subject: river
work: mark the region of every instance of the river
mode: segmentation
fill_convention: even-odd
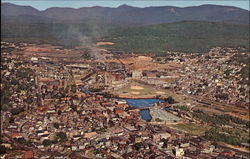
[[[156,98],[152,99],[123,99],[126,100],[127,104],[134,107],[141,108],[149,107],[155,104],[156,103],[160,102],[164,102],[164,100],[159,99],[155,99]],[[152,118],[151,114],[150,116],[150,111],[148,110],[140,110],[140,114],[142,119],[146,121],[150,121]]]
[[[156,103],[160,102],[164,102],[164,100],[159,99],[155,98],[147,99],[128,99],[118,98],[119,101],[119,99],[123,100],[127,100],[126,101],[129,106],[140,108],[144,108],[149,107],[155,104]],[[140,114],[142,119],[146,121],[151,121],[152,117],[150,114],[150,110],[146,110],[148,109],[144,110],[140,110]],[[81,89],[83,92],[88,94],[91,93],[88,88],[88,86],[82,86]]]

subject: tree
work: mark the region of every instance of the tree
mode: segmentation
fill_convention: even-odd
[[[74,93],[76,93],[77,90],[76,85],[72,85],[71,87],[71,91]]]
[[[162,122],[162,120],[158,118],[156,118],[155,121],[158,122]]]
[[[59,132],[56,134],[57,136],[60,140],[61,141],[66,141],[67,140],[67,136],[65,132]]]
[[[3,104],[1,107],[1,110],[6,111],[8,110],[9,106],[7,104]]]
[[[19,83],[18,80],[17,80],[14,78],[13,78],[10,83],[12,85],[17,85]]]
[[[169,96],[166,100],[169,104],[173,104],[176,103],[176,102],[172,96]]]
[[[1,94],[1,105],[4,104],[9,104],[10,99],[11,95],[11,93],[8,89],[7,91],[7,88],[3,88]]]
[[[77,106],[76,105],[72,105],[70,106],[73,111],[77,111]]]
[[[6,148],[5,146],[0,145],[0,155],[5,154],[7,149]]]
[[[60,127],[59,123],[55,123],[53,124],[56,129],[59,129],[59,125]]]
[[[133,145],[136,151],[137,149],[137,151],[140,150],[142,148],[143,144],[140,142],[141,143],[137,143]]]
[[[45,146],[48,146],[52,144],[52,141],[47,139],[43,140],[43,143],[41,143]]]
[[[29,104],[30,104],[34,101],[33,100],[31,96],[28,96],[26,100],[25,101]]]
[[[14,123],[15,119],[15,117],[11,116],[9,119],[9,123]]]
[[[215,97],[222,100],[225,100],[229,98],[227,93],[219,93],[221,94],[216,94]]]
[[[185,106],[177,106],[177,108],[183,111],[189,111],[189,108]]]
[[[24,111],[24,109],[19,107],[17,108],[15,108],[11,109],[12,116],[13,115],[17,115],[22,112]]]
[[[61,109],[60,111],[59,109],[57,113],[59,114],[57,115],[59,115],[63,114],[62,113]]]
[[[27,78],[27,74],[28,75],[25,69],[23,68],[19,69],[18,69],[16,73],[16,76],[19,78]]]
[[[161,58],[157,57],[156,60],[158,62],[162,61],[161,60]]]

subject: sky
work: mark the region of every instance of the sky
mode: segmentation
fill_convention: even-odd
[[[196,6],[204,4],[213,4],[220,5],[233,6],[249,10],[249,0],[225,0],[221,1],[213,0],[164,0],[153,0],[155,1],[149,0],[101,0],[103,1],[97,0],[45,0],[1,0],[1,2],[8,2],[20,5],[28,5],[33,7],[39,10],[44,10],[51,7],[69,7],[73,8],[88,7],[96,6],[113,7],[117,7],[123,4],[138,7],[160,6],[175,6],[179,7]]]

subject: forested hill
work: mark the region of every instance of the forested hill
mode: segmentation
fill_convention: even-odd
[[[208,51],[212,47],[218,46],[231,47],[244,47],[249,49],[249,30],[248,26],[224,24],[207,22],[192,22],[188,21],[184,22],[170,23],[155,25],[133,28],[120,28],[112,31],[112,38],[107,38],[117,45],[111,46],[116,49],[131,52],[152,52],[163,53],[167,50],[175,51],[188,52],[204,52]]]
[[[235,24],[242,24],[249,25],[249,11],[247,10],[231,6],[213,5],[209,4],[197,6],[184,7],[166,6],[148,7],[142,8],[125,5],[122,5],[116,8],[104,7],[99,6],[89,7],[82,7],[77,9],[71,8],[65,8],[55,7],[49,8],[45,10],[40,11],[30,6],[22,6],[9,3],[1,3],[1,11],[2,23],[23,24],[33,24],[38,22],[47,23],[99,23],[97,24],[103,23],[115,25],[124,25],[128,26],[135,25],[139,26],[154,24],[168,23],[184,21],[196,21],[219,22]]]
[[[116,50],[128,52],[138,52],[159,53],[163,53],[167,51],[198,52],[206,52],[209,48],[217,46],[234,47],[242,47],[249,48],[249,30],[248,26],[242,25],[225,24],[210,22],[182,21],[184,22],[168,23],[135,27],[125,27],[103,24],[104,25],[94,24],[21,24],[17,25],[13,24],[2,24],[1,27],[2,34],[1,35],[2,40],[4,40],[34,42],[49,43],[63,45],[68,47],[69,46],[83,45],[86,43],[100,41],[111,41],[115,43],[113,46],[105,46],[112,50]]]

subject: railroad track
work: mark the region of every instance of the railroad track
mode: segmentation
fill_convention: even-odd
[[[210,108],[218,110],[228,114],[229,115],[234,117],[237,116],[243,119],[248,120],[249,120],[249,110],[247,109],[241,108],[237,106],[232,105],[218,102],[205,98],[200,97],[186,96],[189,98],[197,102],[205,105],[209,107]]]

